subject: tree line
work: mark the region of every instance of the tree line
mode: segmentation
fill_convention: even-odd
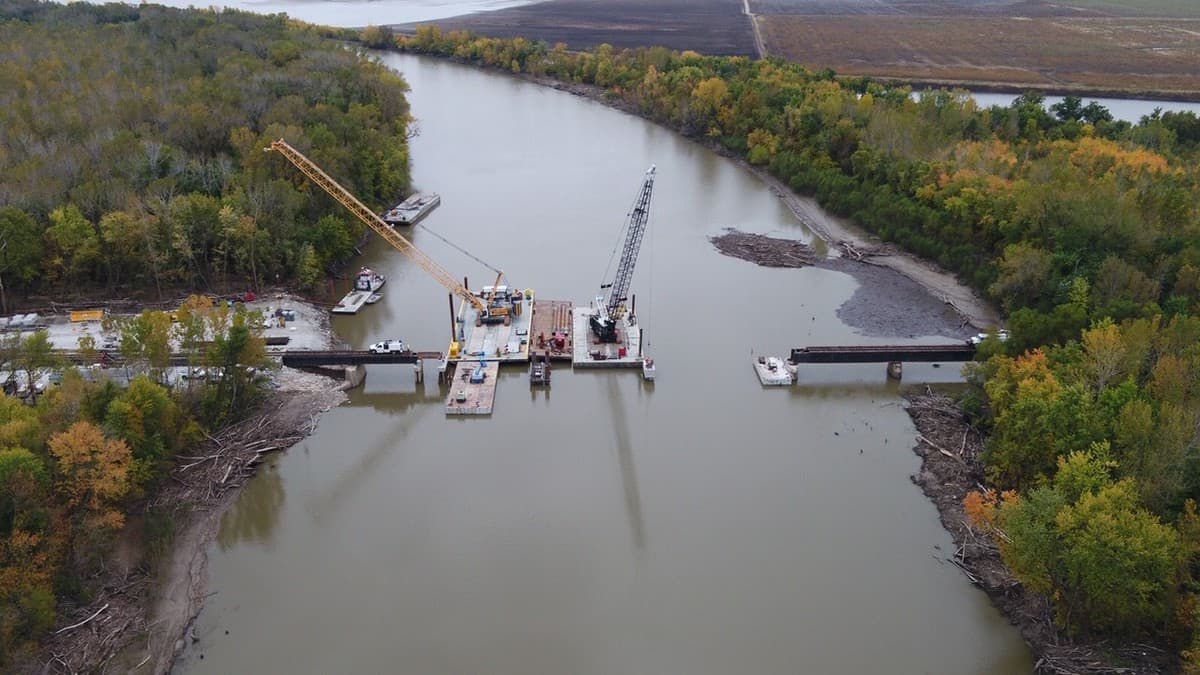
[[[118,352],[124,359],[118,371],[128,378],[128,386],[117,383],[102,370],[72,368],[52,348],[45,330],[23,336],[13,333],[0,338],[0,371],[28,378],[27,401],[14,395],[0,395],[0,666],[19,664],[54,623],[60,603],[86,603],[96,589],[91,586],[129,512],[165,478],[177,454],[200,445],[209,432],[233,420],[256,403],[264,392],[262,370],[267,364],[261,313],[214,303],[203,296],[191,296],[176,312],[150,311],[134,316],[108,318],[106,328],[117,336]],[[167,380],[171,353],[186,353],[192,366],[207,368],[219,377],[172,386]],[[172,528],[161,523],[169,514],[145,513],[146,551],[162,550]],[[79,353],[85,363],[93,363],[100,353],[92,338],[84,338]],[[61,373],[61,379],[43,392],[35,383],[49,373]]]
[[[1064,630],[1079,638],[1153,642],[1178,654],[1182,670],[1200,672],[1200,345],[1200,121],[1194,113],[1155,112],[1134,123],[1115,120],[1105,107],[1070,96],[1049,108],[1038,94],[1019,95],[1009,106],[979,107],[965,91],[924,91],[811,69],[775,58],[712,57],[657,48],[576,52],[530,40],[489,38],[422,25],[413,35],[393,37],[400,50],[444,56],[504,70],[602,87],[603,94],[653,120],[757,164],[836,214],[852,218],[884,240],[942,264],[998,303],[1009,316],[1010,340],[987,339],[979,350],[987,360],[970,371],[964,410],[989,433],[983,461],[987,488],[969,496],[965,505],[975,527],[994,537],[1009,568],[1024,585],[1049,599]]]
[[[314,28],[276,16],[259,16],[232,10],[183,11],[153,5],[75,4],[21,0],[0,6],[0,248],[0,307],[31,296],[125,293],[153,298],[175,289],[206,291],[281,282],[305,288],[318,284],[330,264],[350,256],[363,231],[359,222],[343,217],[337,205],[261,150],[281,136],[310,156],[367,203],[384,207],[409,190],[407,85],[400,76]]]

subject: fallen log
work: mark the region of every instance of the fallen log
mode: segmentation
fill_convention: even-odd
[[[78,628],[88,623],[97,617],[109,607],[109,603],[106,604],[89,617],[81,622],[67,626],[55,632],[55,635],[63,633],[73,629]]]

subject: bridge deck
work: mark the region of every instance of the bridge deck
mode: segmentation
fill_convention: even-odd
[[[963,343],[944,345],[910,345],[830,346],[812,346],[792,349],[790,359],[791,363],[862,363],[885,362],[946,362],[969,361],[974,359],[976,349],[974,345]]]
[[[412,364],[427,360],[440,360],[443,353],[434,351],[417,351],[386,353],[374,353],[367,351],[343,350],[289,350],[281,354],[282,365],[293,367],[305,367],[335,365],[381,364]]]
[[[484,370],[484,380],[480,383],[469,382],[471,371],[480,366],[479,362],[463,361],[457,363],[455,373],[450,383],[450,391],[447,397],[445,410],[447,415],[488,415],[492,414],[499,371],[499,363],[495,361],[485,362],[482,366]]]

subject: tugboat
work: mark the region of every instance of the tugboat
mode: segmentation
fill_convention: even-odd
[[[374,293],[380,289],[386,282],[386,277],[373,271],[367,267],[362,267],[355,279],[354,284],[354,290],[359,291],[366,291],[370,293]]]
[[[530,385],[544,385],[549,386],[550,380],[551,369],[549,360],[545,354],[536,354],[530,364]]]

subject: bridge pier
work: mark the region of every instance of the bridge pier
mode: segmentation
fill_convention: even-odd
[[[896,380],[901,380],[902,375],[903,366],[901,361],[888,361],[886,368],[887,377]]]
[[[424,380],[424,375],[423,364],[422,360],[418,360],[413,364],[415,380],[416,384],[422,384]]]
[[[347,384],[347,388],[356,388],[363,385],[366,375],[365,365],[360,364],[345,367],[345,379]]]

